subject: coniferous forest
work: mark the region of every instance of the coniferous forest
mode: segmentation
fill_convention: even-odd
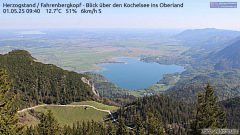
[[[16,99],[14,104],[21,109],[32,106],[45,103],[46,104],[67,104],[75,101],[75,102],[87,100],[94,100],[93,93],[91,87],[87,84],[83,82],[81,78],[84,77],[90,79],[88,76],[64,70],[54,65],[50,64],[44,64],[36,61],[36,59],[32,57],[30,53],[24,50],[14,50],[4,55],[0,55],[0,68],[6,70],[10,80],[12,80],[11,88],[10,92],[12,95],[16,95]]]

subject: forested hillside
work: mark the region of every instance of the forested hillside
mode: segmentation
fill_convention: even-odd
[[[226,115],[227,127],[229,128],[233,128],[240,129],[240,97],[235,97],[237,98],[233,98],[226,100],[222,101],[218,103],[222,109],[226,111]]]
[[[205,84],[203,80],[198,82],[191,83],[191,80],[189,80],[189,85],[188,83],[184,85],[185,84],[180,85],[178,84],[174,87],[165,92],[164,91],[164,95],[166,95],[176,100],[177,100],[190,103],[196,103],[196,101],[197,101],[195,97],[197,96],[198,92],[199,92],[203,91],[202,84]],[[218,85],[214,87],[215,91],[215,96],[219,96],[218,97],[217,101],[219,101],[231,98],[232,97],[237,96],[235,95],[239,92],[235,91],[230,91],[222,89],[221,86]],[[213,82],[215,80],[210,80],[211,84],[217,84]]]
[[[120,88],[115,84],[111,82],[108,82],[107,78],[105,76],[95,73],[90,72],[86,72],[83,74],[87,75],[93,80],[94,86],[98,92],[104,96],[105,97],[111,98],[116,97],[118,97],[126,95],[131,92],[128,90],[127,90]]]
[[[224,110],[226,113],[226,119],[227,127],[230,128],[240,128],[240,113],[239,115],[240,109],[240,97],[235,97],[237,98],[232,98],[218,102],[217,104],[219,104],[223,111]],[[203,92],[203,87],[198,85],[188,85],[186,86],[178,87],[171,90],[163,94],[165,95],[170,97],[170,98],[184,102],[191,103],[195,103],[196,105],[197,100],[196,96],[197,96],[199,92]],[[215,95],[218,95],[219,93],[218,89],[215,89]]]
[[[196,97],[199,92],[203,91],[202,87],[198,85],[185,85],[187,86],[182,86],[174,88],[164,93],[164,95],[168,96],[173,99],[184,102],[189,103],[196,103],[197,100]]]
[[[189,134],[190,128],[190,124],[194,118],[195,116],[194,111],[196,111],[196,104],[191,104],[174,100],[172,98],[164,96],[165,95],[153,95],[151,96],[146,96],[137,100],[127,104],[120,109],[117,113],[118,118],[123,117],[126,125],[130,126],[131,127],[136,127],[137,114],[138,115],[140,115],[141,119],[141,123],[146,124],[148,120],[148,116],[147,116],[149,112],[157,112],[157,113],[161,120],[163,124],[163,128],[165,129],[165,133],[170,134]],[[238,129],[240,128],[240,118],[239,114],[240,108],[240,98],[238,97],[222,101],[217,103],[223,112],[224,111],[226,114],[226,120],[225,125],[226,123],[227,128]],[[192,97],[196,99],[197,99],[197,96]],[[202,93],[204,90],[200,92]]]
[[[43,103],[52,104],[50,103],[60,104],[64,104],[86,100],[90,100],[94,99],[94,95],[92,91],[90,86],[82,81],[81,78],[84,77],[87,79],[91,79],[88,76],[64,70],[54,65],[50,64],[44,64],[36,61],[36,59],[32,57],[30,53],[24,50],[14,50],[4,55],[0,55],[0,68],[6,70],[9,77],[13,82],[11,86],[11,94],[18,94],[15,102],[15,106],[22,108],[26,108],[27,106],[31,106]]]
[[[189,127],[189,123],[191,119],[192,119],[194,115],[193,110],[195,109],[194,105],[193,105],[175,100],[163,95],[153,95],[151,96],[146,96],[130,103],[121,108],[117,113],[118,117],[122,116],[123,117],[126,124],[127,125],[133,127],[135,126],[135,122],[137,118],[137,114],[139,114],[142,119],[143,124],[145,121],[146,123],[148,111],[149,112],[155,112],[155,110],[159,113],[160,119],[161,119],[163,123],[163,127],[165,128],[165,132],[168,134],[176,134],[177,132],[182,134],[186,134]]]
[[[226,47],[218,52],[212,56],[213,58],[211,59],[219,62],[215,65],[215,69],[218,70],[223,70],[236,69],[240,69],[240,40],[239,40],[234,43]]]

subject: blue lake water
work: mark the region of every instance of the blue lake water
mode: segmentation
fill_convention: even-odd
[[[142,62],[137,58],[129,58],[123,57],[125,58],[113,58],[116,60],[127,63],[125,64],[112,63],[102,64],[98,64],[98,66],[103,68],[106,70],[98,71],[92,71],[103,75],[107,78],[109,82],[113,82],[114,83],[119,87],[125,89],[132,90],[144,88],[151,85],[156,83],[157,81],[161,80],[163,75],[166,74],[178,72],[182,72],[185,70],[183,66],[175,65],[163,65],[155,63],[148,63]]]

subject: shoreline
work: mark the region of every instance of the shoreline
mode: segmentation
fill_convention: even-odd
[[[86,72],[88,72],[95,71],[100,72],[104,70],[105,70],[107,69],[98,66],[96,65],[103,64],[128,64],[128,63],[117,60],[115,59],[120,58],[137,58],[140,62],[140,58],[138,57],[113,57],[108,59],[114,60],[112,61],[104,62],[96,64],[94,64],[94,68],[95,67],[99,68],[95,70],[91,70],[79,71],[75,71],[78,73],[82,73],[82,74]]]

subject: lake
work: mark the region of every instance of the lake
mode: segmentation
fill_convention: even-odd
[[[137,58],[127,58],[125,57],[121,58],[113,58],[121,62],[125,62],[126,64],[113,63],[101,64],[96,65],[105,69],[101,71],[91,71],[97,73],[98,73],[105,76],[108,80],[109,82],[113,82],[114,83],[119,87],[125,89],[132,90],[144,88],[151,85],[156,83],[157,81],[161,80],[163,75],[166,74],[178,72],[182,72],[185,70],[183,66],[175,65],[163,65],[155,63],[148,63],[142,62]]]

